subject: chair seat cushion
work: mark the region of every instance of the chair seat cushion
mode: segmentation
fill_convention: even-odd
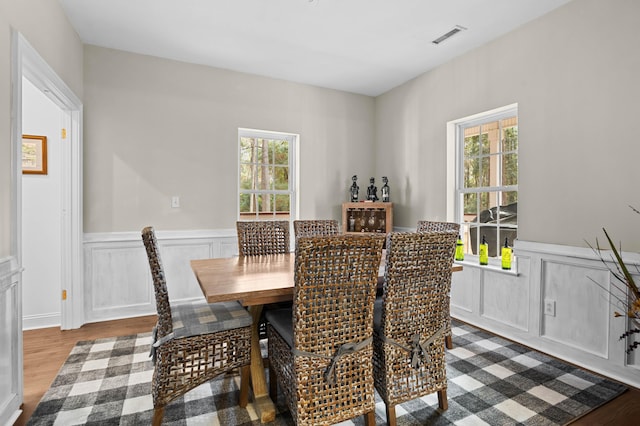
[[[268,310],[265,315],[268,322],[280,335],[291,348],[293,348],[293,319],[292,308],[284,308],[278,309]]]
[[[244,307],[237,301],[231,301],[229,302],[219,302],[210,304],[203,302],[188,303],[171,306],[171,311],[173,323],[173,338],[179,338],[200,335],[243,327],[250,326],[252,322],[252,317]]]
[[[374,303],[374,326],[373,324],[374,333],[380,331],[382,327],[382,312],[383,302],[382,297],[377,297]]]

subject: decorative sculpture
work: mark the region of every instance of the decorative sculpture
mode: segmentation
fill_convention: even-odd
[[[375,180],[373,176],[370,179],[370,185],[367,189],[367,199],[374,202],[378,200],[377,193],[377,188],[374,183]]]
[[[356,202],[358,201],[359,187],[357,184],[357,175],[353,175],[352,178],[353,183],[352,184],[350,188],[351,198],[351,202]]]
[[[384,177],[383,175],[382,180],[384,184],[382,188],[381,189],[382,198],[382,202],[389,202],[390,200],[390,189],[388,185],[388,179],[385,175]]]

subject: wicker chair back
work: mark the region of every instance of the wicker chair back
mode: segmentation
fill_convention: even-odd
[[[296,238],[300,237],[319,236],[325,236],[338,234],[338,220],[296,220],[294,223],[294,233]]]
[[[333,424],[365,414],[366,425],[372,423],[375,407],[372,358],[373,306],[375,298],[378,271],[384,238],[380,236],[333,235],[335,236],[298,237],[296,256],[294,298],[292,318],[293,324],[292,347],[271,325],[269,329],[269,345],[270,373],[277,377],[296,425]]]
[[[161,260],[157,241],[153,227],[149,226],[142,229],[142,239],[146,250],[153,282],[158,318],[157,330],[158,338],[164,337],[170,334],[173,330],[173,323],[166,282],[165,276]]]
[[[289,238],[290,234],[288,221],[237,221],[237,230],[239,255],[244,256],[248,256],[272,254],[281,254],[289,252]]]
[[[460,226],[458,223],[450,222],[426,221],[417,221],[417,227],[416,232],[446,231],[450,230],[454,230],[459,233]]]

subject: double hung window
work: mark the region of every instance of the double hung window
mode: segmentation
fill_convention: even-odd
[[[295,216],[296,197],[295,172],[295,153],[298,136],[293,134],[243,129],[239,129],[239,187],[238,208],[240,220],[293,220]]]
[[[500,248],[506,241],[510,247],[517,237],[518,169],[518,126],[517,105],[456,121],[457,174],[456,185],[456,212],[457,220],[461,225],[461,232],[465,246],[465,252],[469,254],[477,254],[479,245],[483,239],[488,243],[490,257],[500,256]]]

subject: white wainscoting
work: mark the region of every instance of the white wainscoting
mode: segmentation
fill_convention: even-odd
[[[0,259],[0,310],[3,314],[0,314],[0,425],[12,425],[21,413],[20,407],[23,401],[22,344],[20,282],[22,269],[18,265],[14,257]]]
[[[85,234],[84,241],[85,276],[84,289],[84,315],[86,323],[153,314],[156,313],[154,292],[146,253],[139,232],[130,233],[103,233]],[[237,255],[237,244],[236,229],[230,230],[202,231],[155,231],[165,272],[170,301],[177,302],[204,298],[190,266],[190,260],[207,258],[230,257]]]
[[[624,295],[616,290],[614,278],[607,267],[597,258],[591,249],[517,241],[513,252],[517,256],[518,274],[505,274],[474,265],[465,265],[463,271],[453,274],[451,309],[452,316],[508,338],[635,387],[640,387],[640,360],[636,359],[635,351],[628,356],[625,352],[627,342],[618,338],[625,330],[627,318],[614,316],[614,311],[625,312],[615,301],[610,292],[624,299]],[[640,255],[625,253],[624,258],[629,264],[640,265]],[[545,300],[555,306],[554,314],[545,313]]]
[[[614,311],[625,311],[611,304],[612,275],[590,249],[517,241],[514,250],[517,260],[517,275],[467,264],[462,272],[454,273],[451,296],[451,312],[454,317],[588,369],[636,387],[640,387],[640,359],[634,350],[630,355],[625,354],[626,344],[617,338],[625,331],[627,319],[614,317]],[[155,314],[155,303],[148,263],[139,233],[86,234],[84,240],[85,276],[85,323],[151,314]],[[191,259],[237,256],[236,230],[157,232],[171,302],[201,299],[202,294],[189,265]],[[625,261],[640,266],[640,255],[624,253]],[[555,303],[555,315],[544,314],[545,299]]]

